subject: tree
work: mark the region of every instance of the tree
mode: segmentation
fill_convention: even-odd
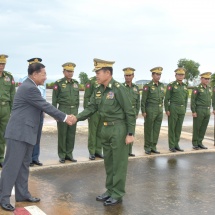
[[[79,76],[80,84],[85,84],[88,80],[88,75],[84,72],[80,72]]]
[[[200,65],[200,64],[192,60],[189,60],[185,58],[179,60],[177,65],[179,66],[177,67],[181,67],[185,69],[186,71],[185,75],[185,79],[187,84],[190,82],[188,81],[192,81],[196,78],[197,78],[200,73],[198,69]]]

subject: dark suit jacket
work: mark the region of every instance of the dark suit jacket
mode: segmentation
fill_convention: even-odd
[[[31,79],[27,78],[23,83],[18,89],[15,95],[12,109],[11,116],[7,125],[5,133],[5,138],[26,142],[32,145],[36,145],[37,135],[40,123],[40,117],[42,116],[41,112],[45,112],[56,119],[60,121],[64,121],[66,114],[60,111],[53,106],[44,99],[43,99],[39,90],[36,85]]]

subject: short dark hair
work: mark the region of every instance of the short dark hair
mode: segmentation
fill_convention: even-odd
[[[111,67],[104,67],[102,68],[104,71],[108,71],[106,70],[110,71],[111,75],[113,75],[113,68]]]
[[[45,68],[45,65],[44,65],[40,63],[32,63],[34,64],[30,64],[28,68],[28,75],[32,75],[34,72],[39,73],[41,72],[41,69]]]

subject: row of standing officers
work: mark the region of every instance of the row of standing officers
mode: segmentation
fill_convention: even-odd
[[[125,83],[121,84],[116,81],[112,78],[113,71],[112,66],[115,62],[106,61],[98,59],[94,59],[96,78],[92,78],[86,85],[85,100],[84,102],[85,110],[78,114],[79,100],[79,95],[78,82],[72,78],[74,72],[75,64],[70,62],[63,65],[64,78],[57,81],[54,86],[53,91],[52,104],[62,111],[69,115],[71,113],[74,117],[74,126],[68,126],[64,123],[58,122],[58,153],[61,163],[64,163],[66,159],[76,163],[72,153],[74,146],[76,126],[75,122],[88,118],[89,122],[89,133],[88,146],[91,160],[94,160],[96,156],[103,157],[101,147],[102,144],[104,154],[106,174],[107,174],[106,185],[107,191],[101,195],[97,197],[97,201],[105,201],[104,205],[113,205],[121,202],[124,193],[128,154],[134,156],[132,152],[132,144],[135,131],[135,116],[137,119],[140,107],[145,120],[144,125],[144,149],[147,154],[155,153],[159,153],[156,147],[159,135],[163,114],[163,99],[166,113],[168,117],[169,137],[169,148],[171,152],[183,151],[179,146],[179,142],[183,120],[185,115],[188,98],[188,91],[187,86],[183,82],[185,75],[185,71],[182,67],[175,70],[175,74],[176,80],[168,84],[165,96],[164,89],[164,85],[159,81],[162,73],[162,67],[156,67],[151,70],[152,74],[152,81],[143,86],[142,101],[140,102],[139,88],[131,82],[134,76],[134,69],[130,67],[123,69],[125,77]],[[193,89],[191,99],[191,108],[194,120],[192,141],[194,149],[206,148],[202,143],[210,116],[211,100],[212,92],[209,86],[208,86],[211,74],[210,72],[201,74],[201,83]],[[2,165],[4,153],[4,142],[3,134],[11,109],[15,92],[15,85],[13,77],[10,73],[4,71],[4,67],[6,62],[6,56],[0,55],[0,78],[1,86],[0,97],[1,119],[1,165]],[[213,98],[213,111],[215,102]],[[3,115],[7,116],[6,121]]]

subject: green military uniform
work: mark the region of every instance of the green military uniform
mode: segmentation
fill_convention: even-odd
[[[198,147],[203,148],[207,148],[203,146],[202,142],[204,138],[209,121],[210,117],[211,98],[212,94],[211,88],[209,86],[205,86],[205,87],[201,84],[197,85],[199,86],[194,87],[191,97],[191,109],[192,113],[197,113],[197,117],[193,117],[193,129],[192,144],[194,148],[194,149],[198,149]],[[210,78],[210,74],[206,73],[204,73],[200,76]]]
[[[15,93],[15,84],[14,79],[11,73],[4,71],[2,71],[0,78],[0,165],[1,167],[4,160],[5,146],[5,144],[4,133],[9,119],[13,103],[13,101]],[[0,55],[0,64],[6,65],[6,58],[8,58],[8,56],[6,55]]]
[[[110,196],[117,200],[123,199],[122,198],[125,193],[125,185],[127,169],[128,159],[128,146],[125,142],[126,136],[129,132],[130,133],[134,134],[135,126],[135,112],[132,106],[131,102],[128,98],[126,88],[121,84],[117,82],[112,78],[106,87],[106,89],[102,84],[94,91],[89,104],[87,108],[82,112],[77,115],[77,120],[84,120],[90,116],[97,111],[100,115],[102,124],[101,131],[101,141],[103,148],[105,169],[106,171],[106,195]],[[111,67],[114,62],[108,63],[98,59],[94,59],[95,65],[95,72],[105,67]]]
[[[140,107],[140,100],[139,87],[136,85],[132,83],[130,87],[128,84],[124,83],[123,84],[126,88],[132,103],[132,108],[134,109],[136,117],[137,118],[139,113]],[[129,154],[132,154],[132,149],[133,143],[131,144],[129,144]]]
[[[97,111],[96,113],[92,114],[88,120],[88,148],[90,155],[101,154],[102,154],[102,149],[100,135],[100,130],[101,126],[99,126],[100,118],[100,117]],[[96,80],[96,77],[92,77],[87,82],[85,86],[84,101],[84,109],[87,108],[90,103],[90,98],[96,88],[100,86],[99,85]]]
[[[170,115],[168,118],[168,130],[169,148],[172,149],[180,149],[179,144],[183,121],[185,116],[189,92],[188,92],[186,84],[182,82],[181,84],[177,81],[175,81],[168,84],[167,88],[164,102],[165,106],[165,112],[170,111]]]
[[[156,148],[156,147],[158,140],[159,135],[162,121],[163,117],[163,107],[164,91],[164,87],[163,83],[158,82],[158,84],[156,84],[152,81],[144,85],[142,94],[141,107],[141,111],[142,113],[146,113],[146,115],[144,123],[144,147],[145,151],[149,152],[158,150]]]
[[[58,103],[58,109],[68,115],[72,114],[75,115],[78,113],[79,103],[79,83],[75,79],[71,79],[70,83],[65,77],[55,82],[53,90],[52,99],[52,105],[56,107]],[[72,153],[74,148],[75,140],[76,128],[76,124],[71,126],[70,126],[63,122],[57,122],[58,132],[58,155],[60,159],[73,159],[73,155]]]

